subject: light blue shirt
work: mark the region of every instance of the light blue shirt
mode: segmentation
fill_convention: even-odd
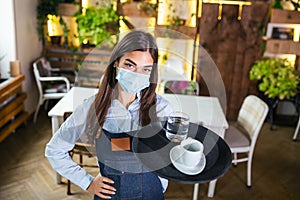
[[[60,174],[83,189],[86,190],[94,178],[94,177],[86,172],[86,170],[81,167],[71,159],[68,152],[73,149],[75,142],[85,137],[85,130],[88,130],[86,126],[86,119],[88,119],[88,112],[90,107],[94,101],[95,95],[84,101],[82,105],[78,106],[71,116],[65,121],[46,146],[45,155],[54,169]],[[126,109],[117,99],[113,100],[111,106],[108,111],[103,127],[103,129],[116,133],[127,132],[133,130],[138,130],[140,128],[139,120],[140,94],[138,94],[134,102]],[[164,99],[159,95],[156,96],[156,109],[158,117],[164,117],[169,115],[173,109],[168,101]],[[166,190],[168,183],[166,179],[160,177],[164,191]]]

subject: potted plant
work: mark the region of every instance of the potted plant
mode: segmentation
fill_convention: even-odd
[[[295,96],[297,92],[299,83],[299,75],[292,64],[288,60],[284,58],[263,58],[263,59],[256,61],[249,72],[249,76],[250,80],[259,80],[258,89],[266,95],[269,98],[273,99],[278,98],[281,100],[285,99],[289,99]]]
[[[38,25],[37,32],[38,30],[39,39],[43,41],[44,44],[45,40],[45,30],[47,23],[48,19],[48,15],[53,15],[58,16],[60,15],[59,10],[59,5],[65,3],[73,4],[76,5],[78,4],[76,0],[40,0],[38,1],[37,10],[37,21]]]
[[[97,46],[102,42],[110,37],[110,36],[119,32],[119,17],[117,13],[114,9],[112,3],[111,5],[99,7],[92,6],[87,8],[81,12],[79,12],[75,15],[78,26],[78,36],[80,44],[88,44],[93,46]]]

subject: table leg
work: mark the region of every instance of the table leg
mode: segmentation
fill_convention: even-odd
[[[211,198],[213,198],[216,184],[217,179],[214,180],[209,182],[208,192],[207,196]],[[212,128],[213,132],[214,130],[216,134],[217,133],[221,138],[224,138],[225,132],[226,129],[223,127],[219,127],[221,128]]]
[[[208,195],[208,197],[212,198],[214,196],[214,192],[216,184],[217,179],[214,180],[209,182]]]
[[[60,123],[59,117],[55,116],[53,116],[51,118],[52,130],[52,134],[53,136],[58,129],[59,129]],[[56,173],[56,180],[57,184],[61,184],[61,175],[58,173]]]
[[[197,200],[198,198],[199,184],[197,183],[198,184],[194,184],[193,198],[193,200]]]

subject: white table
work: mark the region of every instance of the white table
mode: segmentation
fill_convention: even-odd
[[[196,123],[201,124],[209,129],[213,131],[223,138],[225,131],[228,127],[228,124],[225,116],[218,99],[215,97],[200,96],[165,94],[161,94],[164,98],[168,100],[173,106],[174,110],[181,111],[185,112],[190,115],[190,121]],[[48,116],[52,117],[51,118],[52,124],[52,133],[55,134],[55,133],[63,122],[63,116],[65,112],[72,111],[79,105],[83,102],[83,100],[97,93],[98,89],[94,88],[74,87],[49,111]],[[209,187],[208,196],[213,198],[216,181],[215,179],[214,181],[210,182]],[[198,195],[198,189],[199,185],[195,183],[194,191],[194,195],[193,199],[197,199]],[[57,183],[61,183],[61,176],[57,173]]]
[[[213,131],[221,137],[224,138],[225,131],[228,127],[228,123],[219,101],[217,97],[199,96],[185,95],[175,94],[177,95],[171,94],[161,94],[164,98],[168,100],[173,106],[174,110],[179,111],[185,112],[185,113],[189,114],[191,122],[202,125],[207,128]],[[208,197],[213,197],[216,183],[217,180],[214,180],[209,183],[208,193]],[[194,184],[194,191],[193,200],[197,200],[198,196],[199,184]]]
[[[63,122],[63,117],[64,113],[70,111],[74,111],[76,107],[82,103],[84,99],[86,99],[91,96],[97,93],[98,89],[96,88],[95,88],[74,87],[73,87],[48,113],[48,116],[51,117],[52,129],[52,134],[56,134],[55,133],[59,128]],[[57,172],[57,183],[60,184],[61,182],[61,177]]]

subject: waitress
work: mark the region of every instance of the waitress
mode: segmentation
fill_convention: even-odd
[[[168,181],[148,171],[139,162],[132,152],[130,142],[135,132],[152,122],[159,121],[160,117],[168,116],[172,109],[169,103],[155,92],[157,84],[158,74],[157,64],[158,60],[158,49],[154,37],[149,33],[141,31],[131,31],[116,45],[112,53],[109,64],[104,73],[98,92],[95,96],[91,97],[75,110],[73,114],[65,121],[57,132],[53,136],[47,145],[45,154],[54,169],[63,176],[83,189],[88,191],[94,195],[94,199],[115,199],[138,200],[153,199],[158,200],[165,199],[163,194],[166,190]],[[91,143],[96,145],[100,173],[95,177],[89,174],[81,167],[72,160],[68,152],[73,149],[76,141],[80,140]]]

